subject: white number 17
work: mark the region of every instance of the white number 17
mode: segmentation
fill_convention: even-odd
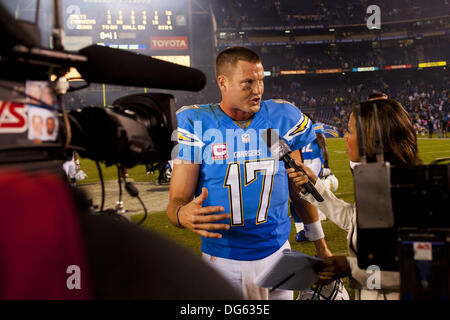
[[[256,220],[257,224],[263,223],[267,221],[267,214],[270,202],[271,194],[273,183],[273,177],[275,172],[276,164],[275,160],[271,159],[266,160],[249,160],[244,162],[244,175],[245,187],[257,180],[257,172],[262,172],[263,180]],[[231,226],[244,226],[242,192],[240,166],[239,161],[228,165],[227,173],[223,187],[228,187],[231,213]]]

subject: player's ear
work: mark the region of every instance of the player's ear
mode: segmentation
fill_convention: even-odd
[[[218,85],[221,90],[225,90],[227,88],[228,80],[226,76],[222,74],[223,75],[218,75],[217,77],[217,81]]]

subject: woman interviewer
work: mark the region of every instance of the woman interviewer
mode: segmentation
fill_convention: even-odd
[[[296,163],[307,172],[307,176],[292,169],[287,170],[289,177],[295,184],[298,191],[303,191],[302,187],[309,179],[326,201],[318,202],[309,194],[298,193],[301,197],[314,205],[325,213],[327,217],[340,227],[348,232],[348,250],[349,256],[333,256],[324,260],[315,266],[319,284],[326,284],[336,279],[350,276],[350,287],[355,288],[355,299],[399,299],[400,280],[397,272],[382,271],[379,288],[369,289],[367,285],[371,273],[364,270],[359,269],[356,256],[356,209],[354,204],[350,204],[336,197],[310,169],[301,163]],[[385,160],[393,166],[410,166],[419,165],[421,161],[418,156],[417,140],[415,132],[407,112],[397,100],[384,98],[379,98],[361,103],[361,120],[364,128],[365,146],[368,162],[376,160],[375,141],[376,134],[374,116],[372,105],[376,103]],[[346,142],[346,152],[349,157],[352,169],[359,161],[359,155],[358,140],[354,112],[349,119],[347,132],[344,138]]]

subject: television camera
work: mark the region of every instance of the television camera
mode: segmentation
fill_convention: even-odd
[[[353,171],[354,177],[355,197],[357,217],[357,252],[358,264],[361,269],[367,269],[371,266],[375,266],[381,271],[400,271],[400,297],[405,300],[418,299],[450,299],[450,164],[442,164],[450,159],[437,159],[429,165],[406,167],[391,166],[389,162],[384,161],[382,141],[377,114],[377,103],[372,104],[375,122],[376,152],[376,162],[368,162],[364,146],[363,122],[361,120],[361,104],[354,107],[358,139],[360,163]]]
[[[195,91],[201,90],[206,85],[206,77],[201,71],[130,52],[92,44],[76,52],[65,51],[62,40],[61,5],[59,0],[53,0],[53,18],[52,49],[41,47],[37,22],[17,21],[0,3],[0,34],[3,40],[0,55],[0,168],[17,168],[31,172],[46,171],[61,174],[61,162],[71,158],[73,151],[97,162],[104,162],[106,166],[116,165],[120,168],[130,168],[140,164],[149,165],[168,160],[174,144],[170,136],[176,127],[174,96],[160,93],[130,95],[116,100],[111,107],[88,106],[68,112],[65,105],[64,94],[77,89],[70,85],[66,76],[73,67],[87,84],[100,83],[139,87]],[[127,183],[130,193],[137,193],[132,185]],[[40,10],[37,2],[36,14]]]

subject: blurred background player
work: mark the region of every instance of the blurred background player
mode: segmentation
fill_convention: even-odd
[[[70,181],[71,186],[76,187],[76,181],[79,180],[83,180],[87,177],[86,173],[82,170],[81,169],[80,162],[78,154],[74,151],[72,155],[72,156],[71,160],[65,161],[63,164],[63,169],[68,177]]]
[[[157,180],[160,185],[164,183],[170,183],[171,177],[172,176],[173,160],[168,160],[170,161],[162,161],[158,163],[151,167],[146,166],[146,173],[149,174],[154,174],[155,170],[158,170],[158,176]]]
[[[304,164],[311,168],[320,178],[327,178],[331,173],[329,166],[328,153],[325,134],[324,136],[324,128],[322,124],[316,123],[308,113],[305,113],[313,123],[316,136],[316,139],[301,150]],[[304,225],[291,202],[290,207],[291,213],[295,223],[296,233],[296,242],[308,241],[304,227]],[[318,210],[319,220],[326,220],[326,216]],[[336,182],[333,186],[329,186],[334,189],[333,192],[337,190]]]

